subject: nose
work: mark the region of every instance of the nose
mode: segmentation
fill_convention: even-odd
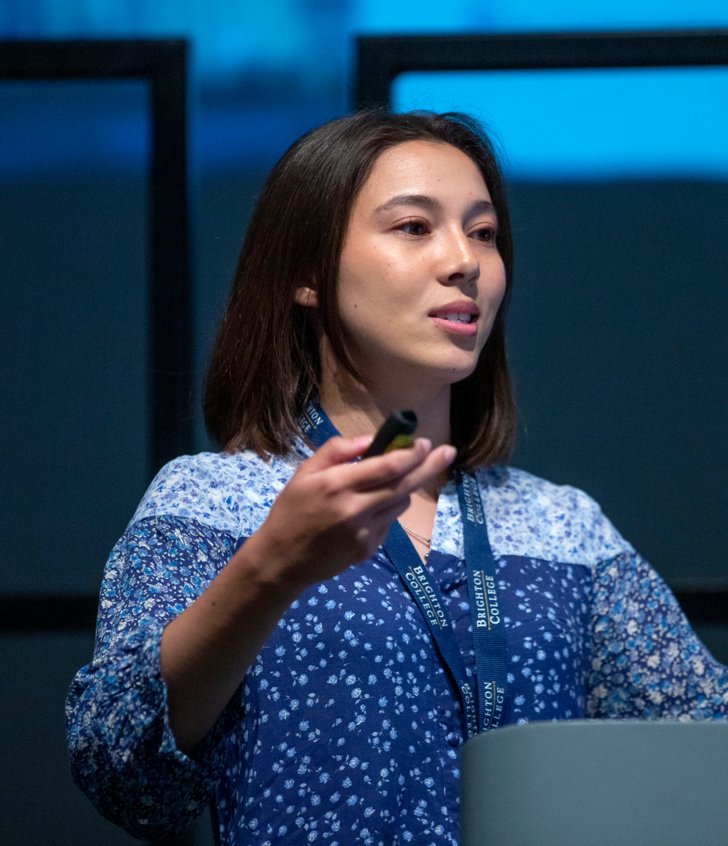
[[[480,275],[480,260],[474,244],[470,238],[461,230],[450,235],[445,246],[444,255],[440,270],[440,283],[450,285],[477,281]]]

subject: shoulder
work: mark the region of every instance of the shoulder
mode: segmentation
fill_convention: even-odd
[[[555,484],[518,468],[496,465],[476,471],[488,517],[488,530],[493,548],[502,554],[515,554],[594,566],[597,562],[633,549],[604,515],[599,505],[585,492],[572,486]]]
[[[157,473],[135,513],[130,525],[150,517],[176,517],[201,523],[237,536],[247,536],[257,529],[264,519],[275,498],[290,478],[301,460],[300,456],[265,459],[250,451],[233,453],[218,453],[206,452],[195,455],[178,457],[167,464]]]

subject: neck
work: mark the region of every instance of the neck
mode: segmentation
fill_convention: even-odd
[[[450,442],[450,385],[424,388],[410,385],[406,387],[377,384],[374,389],[357,382],[347,373],[342,373],[338,367],[336,373],[323,378],[319,398],[322,406],[341,434],[350,437],[365,434],[373,434],[392,411],[403,409],[413,410],[418,417],[417,436],[428,438],[434,446]]]

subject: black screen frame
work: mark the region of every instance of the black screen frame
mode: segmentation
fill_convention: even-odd
[[[188,198],[187,126],[188,43],[184,38],[162,39],[103,39],[0,41],[0,82],[106,81],[135,80],[148,84],[151,135],[148,189],[148,228],[145,239],[148,267],[147,393],[149,402],[147,464],[151,475],[173,457],[193,450],[191,285]],[[55,631],[91,628],[95,623],[97,596],[84,595],[48,595],[0,596],[0,631]]]

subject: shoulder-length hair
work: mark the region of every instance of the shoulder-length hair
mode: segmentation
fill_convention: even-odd
[[[252,449],[262,456],[286,454],[299,432],[297,418],[309,397],[316,394],[320,383],[318,332],[324,332],[337,359],[356,378],[360,378],[347,351],[346,337],[337,307],[337,287],[340,259],[351,209],[377,158],[387,149],[407,141],[424,140],[450,144],[467,154],[481,171],[498,216],[497,245],[506,269],[506,294],[473,374],[452,387],[451,438],[458,451],[457,465],[468,468],[505,460],[511,452],[515,428],[515,405],[506,360],[504,322],[512,284],[513,256],[511,227],[503,182],[493,146],[481,126],[462,114],[405,113],[371,110],[340,118],[307,133],[289,148],[269,175],[251,219],[234,278],[231,294],[213,349],[204,396],[204,416],[209,433],[219,447],[229,451]],[[294,291],[303,285],[317,289],[316,321],[309,316],[311,309],[294,303]]]

